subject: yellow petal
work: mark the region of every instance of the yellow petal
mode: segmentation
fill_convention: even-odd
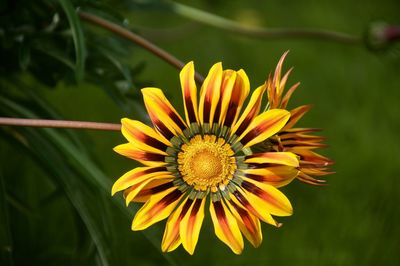
[[[272,109],[261,114],[256,117],[248,127],[237,140],[241,142],[245,147],[249,147],[265,140],[280,131],[284,126],[290,117],[290,113],[288,111],[281,109]]]
[[[264,164],[262,163],[279,164],[286,165],[294,167],[298,167],[299,165],[299,160],[297,156],[293,153],[287,152],[267,152],[265,153],[258,153],[250,155],[245,157],[245,163],[253,163]]]
[[[132,230],[136,231],[145,229],[153,224],[162,220],[168,217],[174,209],[179,202],[182,197],[182,194],[176,187],[172,187],[161,192],[150,197],[150,198],[136,214],[133,220],[132,225]]]
[[[220,240],[230,247],[232,251],[236,254],[241,254],[244,245],[242,236],[238,225],[235,218],[229,210],[222,201],[210,202],[210,212],[211,216],[214,226],[215,233]]]
[[[167,174],[170,172],[167,172],[165,167],[138,167],[128,172],[119,178],[114,184],[112,188],[112,195],[113,195],[117,192],[125,189],[138,183],[143,182],[143,180],[159,175]]]
[[[175,250],[182,242],[180,235],[180,224],[184,216],[187,212],[191,204],[192,200],[186,198],[169,217],[166,224],[163,237],[161,246],[163,252],[169,252]]]
[[[183,218],[180,224],[180,234],[183,246],[188,253],[192,255],[194,252],[196,245],[198,241],[200,230],[203,222],[204,216],[204,208],[206,197],[202,199],[198,199],[194,200],[190,208]]]
[[[156,180],[164,180],[171,181],[175,178],[170,174],[166,174],[162,175],[158,175],[148,178],[144,179],[143,177],[143,181],[139,182],[133,187],[129,190],[129,192],[125,194],[125,199],[127,207],[128,206],[130,202],[134,201],[134,200],[136,197],[143,189],[145,187],[150,183]]]
[[[229,103],[226,114],[223,120],[222,124],[230,127],[233,125],[235,125],[238,118],[244,102],[248,95],[250,90],[250,83],[248,78],[245,72],[242,69],[236,72],[236,78],[234,86],[231,95]]]
[[[253,203],[257,202],[250,196],[253,195],[260,199],[264,202],[263,209],[273,215],[280,216],[289,216],[293,214],[293,209],[290,202],[284,194],[277,189],[271,185],[255,181],[246,177],[242,177],[244,181],[242,182],[241,186],[248,192],[247,194],[249,202]]]
[[[165,156],[163,155],[154,153],[146,152],[136,147],[135,144],[131,143],[125,143],[127,144],[122,144],[115,147],[114,146],[114,151],[124,156],[137,161],[147,166],[155,166],[153,167],[166,165],[167,164],[163,161],[165,160]]]
[[[186,64],[180,73],[180,79],[182,91],[183,96],[186,119],[187,124],[189,125],[192,123],[198,122],[197,97],[197,89],[196,84],[194,79],[195,73],[194,66],[193,62],[188,62],[190,63]]]
[[[260,110],[262,100],[262,96],[265,91],[266,87],[266,84],[263,84],[263,85],[257,88],[253,93],[248,104],[247,105],[244,111],[237,122],[233,124],[231,135],[236,134],[236,135],[240,135],[243,131],[245,131],[248,126],[258,114]]]
[[[243,208],[244,208],[263,221],[267,223],[278,227],[279,225],[271,215],[268,209],[267,210],[268,205],[265,201],[258,197],[252,194],[245,191],[240,191],[238,190],[234,192],[235,198],[233,196],[232,198],[237,204],[240,203]]]
[[[251,244],[255,247],[261,246],[262,238],[262,232],[260,223],[259,219],[240,206],[232,195],[231,200],[226,202],[229,208],[236,219],[239,227],[241,231]]]
[[[299,172],[296,168],[287,166],[273,166],[275,167],[259,168],[260,169],[255,168],[251,169],[251,168],[243,170],[244,175],[248,178],[257,181],[264,183],[269,184],[275,187],[280,187],[284,186],[288,184],[298,176]]]
[[[128,141],[132,143],[140,149],[144,151],[147,151],[161,154],[166,155],[165,151],[167,147],[172,145],[167,139],[158,133],[152,128],[146,125],[139,121],[127,119],[126,117],[121,120],[122,127],[121,129],[122,133]]]
[[[183,130],[187,127],[185,123],[177,112],[174,108],[170,103],[161,90],[157,88],[145,88],[141,90],[143,95],[144,101],[146,108],[156,130],[160,132],[167,139],[171,139],[175,135],[181,135]]]
[[[226,117],[229,105],[231,102],[232,94],[236,79],[236,71],[230,70],[225,70],[223,73],[222,83],[221,88],[221,97],[219,113],[219,125],[222,125]],[[230,112],[233,110],[229,110]]]
[[[214,120],[215,111],[217,107],[220,97],[220,93],[222,78],[222,63],[216,63],[210,70],[203,84],[200,92],[199,113],[199,119],[201,124],[206,123],[213,124]]]
[[[152,195],[162,192],[162,191],[173,186],[173,184],[170,179],[165,178],[167,179],[155,179],[150,182],[144,186],[132,200],[134,202],[141,202],[143,203],[148,201]],[[124,194],[125,199],[131,191],[132,190],[136,188],[132,187],[126,190],[125,189]]]

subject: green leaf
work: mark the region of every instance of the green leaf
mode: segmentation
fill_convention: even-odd
[[[130,221],[138,207],[129,209],[125,205],[123,201],[115,198],[110,199],[111,181],[98,167],[87,154],[80,152],[73,142],[58,130],[46,128],[48,129],[30,129],[23,135],[28,138],[29,144],[28,146],[39,159],[42,166],[59,179],[72,203],[81,217],[90,234],[97,249],[101,265],[114,265],[110,261],[110,255],[106,234],[98,222],[104,220],[103,224],[108,226],[112,223],[106,220],[110,218],[106,215],[103,207],[98,205],[102,196],[108,198],[107,202],[113,203]],[[37,116],[29,110],[15,102],[0,96],[0,109],[8,109],[12,113],[7,115],[22,117],[33,118],[37,118]],[[144,232],[144,235],[154,247],[156,250],[160,250],[159,243],[159,239]],[[171,254],[160,253],[170,265],[176,265],[175,260]],[[90,199],[90,192],[93,188],[99,193],[99,197]],[[73,167],[74,171],[68,170],[68,166]],[[51,163],[48,163],[48,158],[52,158]],[[61,154],[66,157],[60,157]],[[97,215],[103,215],[101,218]],[[79,181],[81,179],[86,182]]]
[[[69,0],[59,0],[62,7],[67,16],[71,29],[73,39],[75,48],[76,63],[75,74],[78,81],[82,80],[84,75],[85,62],[86,52],[85,43],[83,31],[79,18],[72,4]]]

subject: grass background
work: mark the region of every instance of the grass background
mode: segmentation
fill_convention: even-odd
[[[400,231],[398,224],[400,220],[399,201],[400,107],[400,56],[397,50],[373,53],[361,45],[348,45],[318,40],[305,40],[293,39],[279,40],[253,39],[194,23],[165,11],[135,9],[124,12],[132,26],[145,36],[184,61],[194,60],[197,71],[205,75],[213,63],[222,61],[225,68],[244,69],[248,75],[253,89],[264,81],[269,72],[273,71],[280,56],[285,50],[290,50],[284,69],[295,66],[288,84],[302,81],[291,102],[290,107],[311,103],[314,107],[300,124],[306,127],[321,127],[330,147],[322,152],[337,161],[334,167],[335,174],[327,177],[329,185],[321,188],[311,186],[295,181],[283,189],[293,204],[295,215],[281,220],[285,224],[280,230],[263,224],[264,242],[257,250],[247,242],[242,256],[236,256],[215,237],[209,214],[203,226],[199,242],[194,256],[188,256],[181,247],[171,255],[163,255],[160,249],[164,221],[143,233],[130,231],[131,219],[111,203],[111,196],[97,192],[93,186],[82,181],[71,171],[65,178],[77,181],[77,187],[84,186],[87,190],[78,192],[83,203],[87,203],[97,226],[92,227],[96,232],[88,234],[88,225],[78,218],[70,198],[59,192],[60,188],[35,160],[6,137],[0,140],[0,166],[5,199],[3,212],[7,213],[9,227],[2,226],[3,254],[10,253],[14,265],[95,265],[99,264],[122,265],[382,265],[399,265]],[[337,30],[355,34],[361,34],[371,22],[380,19],[399,24],[398,11],[400,7],[398,1],[308,1],[191,1],[190,5],[238,21],[266,27],[311,27]],[[37,89],[41,97],[52,105],[65,119],[118,122],[121,117],[135,118],[141,115],[142,104],[135,111],[124,112],[103,92],[96,87],[83,82],[76,86],[60,82],[53,91]],[[111,149],[124,141],[118,132],[79,132],[88,153],[110,182],[135,166],[133,162],[116,155]],[[130,55],[132,62],[145,62],[145,67],[139,78],[143,84],[163,88],[173,104],[182,111],[181,95],[177,70],[137,47]],[[105,246],[103,256],[108,258],[105,264],[97,250],[99,243]],[[70,155],[61,159],[67,165],[77,159]],[[49,155],[47,159],[50,165],[55,157]],[[119,193],[114,200],[124,201]],[[98,238],[91,238],[98,230]],[[12,247],[11,253],[4,247]]]

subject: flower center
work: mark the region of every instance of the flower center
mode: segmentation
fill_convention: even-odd
[[[222,170],[221,160],[220,162],[219,157],[219,156],[214,154],[214,153],[207,149],[203,149],[205,150],[199,151],[197,153],[190,162],[191,169],[192,169],[195,176],[202,177],[205,179],[212,179],[217,177],[221,174]]]
[[[193,187],[197,190],[205,191],[210,188],[213,192],[217,191],[217,188],[223,189],[229,182],[231,180],[236,169],[236,163],[234,153],[229,144],[226,143],[224,139],[211,135],[205,135],[204,137],[197,135],[191,139],[189,143],[182,145],[181,150],[178,154],[178,168],[185,182]]]

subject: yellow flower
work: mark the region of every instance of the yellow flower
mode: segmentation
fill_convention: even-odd
[[[321,130],[317,128],[294,128],[295,125],[311,107],[310,105],[302,105],[290,111],[291,115],[287,123],[277,134],[266,141],[258,145],[254,150],[263,151],[291,152],[295,154],[299,157],[300,163],[298,179],[304,182],[315,185],[321,185],[325,183],[325,180],[317,179],[312,176],[324,176],[332,173],[327,166],[333,165],[334,161],[313,151],[315,149],[327,146],[321,143],[326,138],[314,135],[308,135]],[[288,90],[283,97],[283,94],[287,80],[292,69],[288,71],[281,77],[283,61],[289,52],[285,52],[282,56],[278,63],[273,77],[269,77],[267,83],[268,104],[270,109],[278,108],[285,109],[291,96],[300,84],[299,82],[295,84]]]
[[[142,230],[168,217],[161,246],[164,252],[172,251],[181,244],[192,255],[195,249],[205,213],[205,205],[209,203],[209,210],[217,237],[231,248],[234,253],[240,254],[244,246],[242,233],[255,248],[262,243],[260,220],[275,226],[281,225],[271,216],[288,216],[292,214],[292,207],[285,195],[276,188],[288,183],[298,175],[299,162],[297,156],[290,152],[270,152],[252,153],[251,148],[277,134],[287,123],[290,117],[290,112],[280,109],[276,109],[260,112],[263,95],[267,88],[267,83],[257,88],[252,94],[246,107],[241,110],[250,90],[249,80],[244,71],[223,70],[221,63],[215,64],[210,70],[198,93],[194,78],[194,66],[191,61],[182,69],[180,76],[185,112],[184,120],[166,98],[161,90],[156,88],[143,88],[142,92],[145,105],[153,126],[148,126],[136,120],[122,119],[122,133],[129,142],[115,147],[116,152],[139,162],[145,166],[133,169],[118,179],[113,186],[112,194],[123,190],[127,205],[131,202],[146,202],[133,218],[132,230]]]

